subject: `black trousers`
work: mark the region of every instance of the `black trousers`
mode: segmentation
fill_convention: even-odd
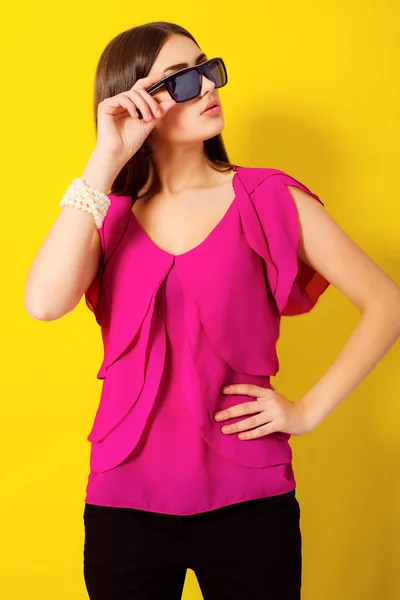
[[[184,516],[163,514],[128,508],[117,508],[85,504],[84,515],[85,538],[84,545],[84,578],[90,600],[177,600],[181,598],[187,567],[194,571],[205,600],[300,600],[302,558],[299,504],[294,491],[285,494],[242,502],[203,513]]]

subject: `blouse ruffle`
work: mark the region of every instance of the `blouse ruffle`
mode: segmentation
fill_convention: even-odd
[[[88,307],[93,311],[102,330],[104,358],[97,377],[104,380],[100,401],[92,428],[87,439],[92,443],[91,468],[97,471],[105,471],[121,463],[136,447],[150,415],[162,376],[166,349],[164,282],[171,268],[176,268],[184,297],[185,342],[182,365],[182,388],[203,439],[218,453],[252,469],[291,461],[290,434],[279,432],[247,441],[223,434],[213,416],[216,411],[249,400],[249,397],[223,394],[220,389],[226,384],[244,382],[269,387],[269,378],[280,369],[275,345],[279,337],[280,316],[307,313],[330,283],[297,257],[299,234],[296,206],[286,185],[300,186],[322,204],[318,196],[294,178],[279,170],[237,167],[233,182],[235,197],[232,205],[215,230],[197,247],[185,254],[176,257],[156,247],[130,217],[131,197],[110,195],[111,205],[100,231],[104,259],[97,275],[85,295]]]

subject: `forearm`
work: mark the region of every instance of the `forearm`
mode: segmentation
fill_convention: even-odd
[[[24,300],[28,313],[41,320],[51,320],[58,318],[71,310],[79,301],[83,291],[87,288],[95,273],[100,259],[100,242],[97,236],[95,222],[91,214],[65,205],[62,210],[58,211],[56,219],[41,245],[29,270],[25,285]],[[107,194],[121,167],[117,160],[99,152],[95,148],[90,157],[82,177],[87,184]],[[97,246],[93,246],[92,241],[96,233]]]
[[[331,366],[319,380],[298,402],[305,407],[312,429],[317,426],[362,382],[394,344],[400,335],[400,303],[399,298],[395,293],[394,298],[373,305],[361,313],[360,321],[348,339],[341,352]]]

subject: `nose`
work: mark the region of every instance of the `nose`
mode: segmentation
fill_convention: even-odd
[[[215,83],[209,79],[204,75],[202,75],[202,80],[201,95],[205,95],[203,94],[208,91],[213,91],[215,88]]]

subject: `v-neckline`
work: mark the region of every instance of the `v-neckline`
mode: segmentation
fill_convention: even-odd
[[[234,191],[234,197],[230,204],[221,218],[201,242],[183,253],[177,254],[171,253],[157,245],[149,236],[140,223],[130,207],[129,210],[129,222],[134,223],[141,234],[150,245],[162,254],[167,256],[173,259],[177,259],[185,257],[198,250],[202,249],[222,225],[236,204],[238,195],[236,180],[238,176],[238,166],[234,166],[233,169],[234,174],[231,182],[231,186]]]

